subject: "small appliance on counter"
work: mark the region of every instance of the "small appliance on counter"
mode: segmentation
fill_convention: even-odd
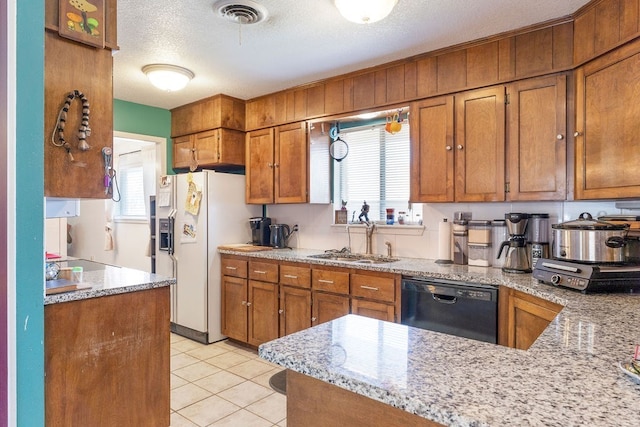
[[[272,246],[270,241],[271,235],[270,227],[271,225],[271,218],[265,217],[253,217],[249,219],[249,221],[251,230],[252,242],[253,245],[262,246]]]
[[[528,222],[527,237],[527,245],[531,266],[535,267],[537,260],[541,258],[549,258],[550,254],[549,235],[549,214],[545,213],[532,213]]]
[[[508,273],[530,273],[532,272],[526,245],[526,231],[530,215],[526,213],[505,213],[505,222],[510,236],[508,240],[503,242],[500,246],[500,250],[498,254],[498,258],[500,257],[504,248],[507,247],[504,264],[501,270]]]
[[[599,265],[589,264],[583,264],[575,262],[540,258],[533,269],[533,277],[544,283],[556,286],[578,290],[584,293],[599,292],[631,292],[640,290],[640,265],[613,265],[603,264]]]
[[[270,230],[270,246],[277,249],[280,248],[289,248],[288,241],[292,234],[298,230],[298,226],[294,225],[292,229],[286,224],[274,224],[269,226]]]
[[[577,290],[584,292],[632,292],[640,290],[640,265],[635,245],[640,233],[640,224],[635,217],[599,217],[596,221],[590,214],[585,212],[576,220],[569,221],[551,226],[553,230],[552,259],[540,258],[533,269],[533,277],[544,283]],[[631,233],[629,229],[637,224],[638,228]]]
[[[632,264],[640,264],[640,216],[624,215],[608,215],[598,217],[598,220],[610,222],[614,224],[625,224],[629,225],[624,248],[624,255],[625,263]]]
[[[616,223],[593,219],[589,213],[585,212],[580,215],[578,219],[552,225],[553,235],[552,257],[559,260],[573,261],[581,263],[600,263],[619,264],[625,262],[624,249],[629,228],[628,223]]]

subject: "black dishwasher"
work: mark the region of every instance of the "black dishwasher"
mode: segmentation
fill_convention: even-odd
[[[497,343],[498,288],[495,286],[457,281],[411,277],[402,279],[401,306],[401,323],[406,325],[492,343]]]

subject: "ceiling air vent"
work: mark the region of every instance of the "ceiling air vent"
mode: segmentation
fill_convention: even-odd
[[[226,20],[242,25],[255,24],[265,20],[268,15],[267,10],[259,4],[250,0],[234,0],[230,1],[224,0],[214,4],[214,9],[219,16]]]

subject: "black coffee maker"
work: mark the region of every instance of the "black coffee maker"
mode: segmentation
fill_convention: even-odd
[[[271,218],[265,217],[254,217],[249,219],[250,227],[251,228],[252,242],[250,242],[254,245],[263,246],[270,246],[270,232]]]
[[[526,213],[507,213],[505,216],[505,222],[510,235],[507,241],[502,242],[498,256],[500,257],[504,248],[507,247],[505,262],[502,268],[503,272],[514,273],[531,273],[532,271],[527,249],[526,230],[530,215]]]

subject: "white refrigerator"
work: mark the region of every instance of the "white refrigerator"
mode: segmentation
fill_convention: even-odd
[[[201,171],[192,173],[164,176],[160,178],[156,194],[156,228],[158,235],[156,242],[156,273],[175,278],[177,282],[171,292],[171,328],[173,332],[204,343],[212,343],[226,338],[221,334],[221,281],[220,258],[216,248],[223,244],[251,242],[249,218],[261,215],[261,206],[245,204],[245,175]]]

